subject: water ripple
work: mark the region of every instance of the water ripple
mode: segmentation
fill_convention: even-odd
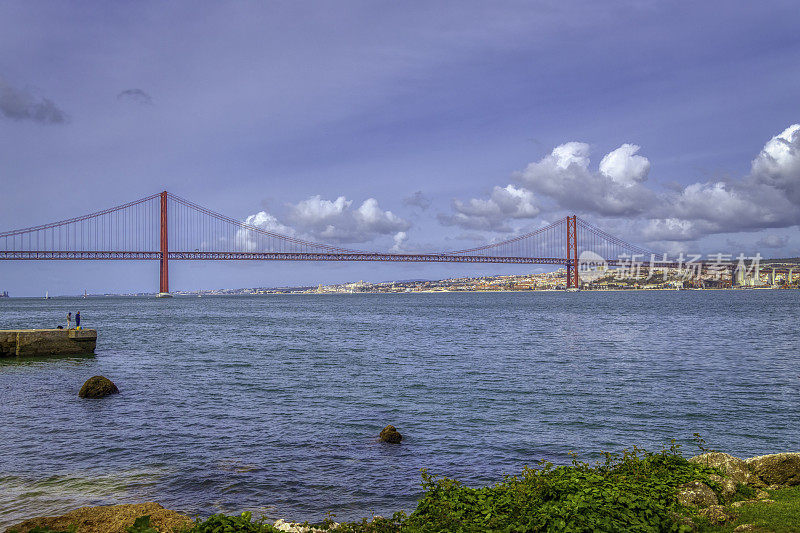
[[[269,517],[319,520],[330,510],[340,518],[354,518],[412,508],[420,494],[420,469],[459,478],[469,484],[491,483],[541,460],[567,464],[571,450],[588,460],[632,444],[655,448],[674,437],[687,444],[693,432],[701,433],[709,445],[741,456],[800,449],[800,389],[797,291],[632,292],[626,293],[439,294],[177,298],[115,298],[0,301],[1,327],[50,327],[69,311],[81,310],[86,326],[100,329],[97,356],[0,362],[0,528],[29,516],[59,513],[82,505],[152,500],[195,515],[251,510]],[[114,379],[122,393],[99,401],[78,400],[77,392],[84,380],[98,373]],[[400,447],[377,444],[375,434],[390,422],[406,435]]]

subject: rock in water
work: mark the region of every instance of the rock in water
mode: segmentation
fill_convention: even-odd
[[[379,438],[382,442],[393,443],[400,443],[402,439],[402,435],[399,433],[395,427],[391,425],[387,425],[379,434]]]
[[[117,386],[109,379],[103,376],[94,376],[87,380],[79,391],[79,398],[100,398],[112,394],[119,393]]]

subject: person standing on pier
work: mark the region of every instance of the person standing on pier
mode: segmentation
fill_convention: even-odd
[[[72,314],[73,313],[69,312],[67,314],[67,329],[70,329],[71,326]]]
[[[78,311],[75,316],[76,325],[76,329],[79,330],[80,330],[80,312]]]

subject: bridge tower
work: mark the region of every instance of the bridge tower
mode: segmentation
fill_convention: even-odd
[[[573,215],[566,218],[566,230],[567,234],[566,239],[566,255],[567,261],[566,265],[567,273],[567,282],[566,284],[567,288],[579,288],[578,267],[577,242],[577,216]]]
[[[168,202],[168,195],[167,191],[160,192],[160,282],[159,297],[164,297],[169,296],[168,265],[168,214],[167,210]]]

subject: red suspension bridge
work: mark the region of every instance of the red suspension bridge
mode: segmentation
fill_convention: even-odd
[[[135,201],[83,216],[42,225],[0,233],[0,260],[160,260],[160,293],[169,293],[169,260],[246,260],[432,262],[532,264],[564,265],[567,271],[567,287],[578,287],[578,259],[583,251],[592,251],[613,265],[623,255],[650,257],[650,252],[613,236],[575,216],[568,216],[537,230],[500,242],[470,249],[432,253],[388,253],[353,250],[309,241],[268,231],[223,215],[165,191]]]

